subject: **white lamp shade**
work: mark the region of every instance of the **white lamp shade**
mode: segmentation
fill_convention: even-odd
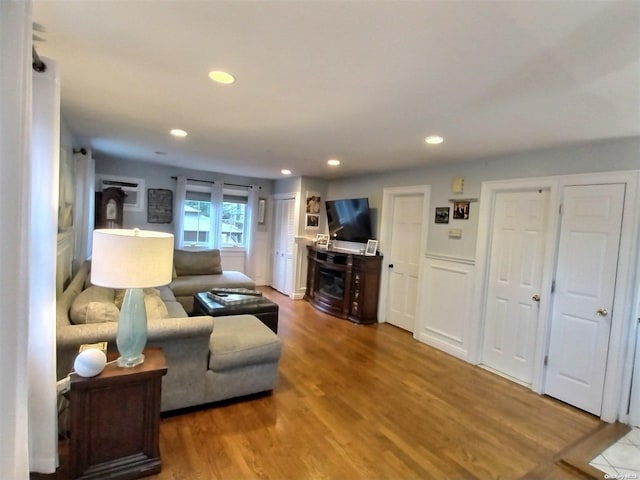
[[[96,285],[112,288],[143,288],[159,286],[168,284],[172,281],[174,240],[173,235],[161,232],[147,231],[136,229],[98,229],[93,232],[92,260],[91,273],[91,282]]]

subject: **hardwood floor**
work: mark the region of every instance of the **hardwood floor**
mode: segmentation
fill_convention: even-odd
[[[265,294],[280,305],[279,334],[283,342],[279,385],[273,394],[166,417],[161,422],[162,473],[149,478],[164,479],[336,479],[519,478],[539,465],[549,462],[556,454],[601,424],[597,418],[546,397],[415,341],[410,334],[387,324],[361,326],[320,313],[303,301],[293,302],[272,290],[265,290]]]
[[[279,384],[274,393],[162,416],[160,431],[162,473],[147,478],[162,480],[259,479],[434,479],[589,478],[555,461],[559,454],[604,425],[598,418],[542,395],[413,340],[411,334],[387,324],[360,326],[316,311],[307,302],[290,300],[268,288],[264,294],[280,305],[279,335],[283,342]]]

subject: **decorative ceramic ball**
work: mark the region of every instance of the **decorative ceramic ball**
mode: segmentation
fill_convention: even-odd
[[[98,375],[105,368],[106,362],[106,356],[103,351],[95,348],[90,348],[80,353],[76,358],[74,362],[74,369],[77,374],[83,377],[92,377]]]

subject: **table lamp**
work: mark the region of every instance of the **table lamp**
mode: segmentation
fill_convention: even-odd
[[[91,279],[92,284],[105,287],[126,290],[119,317],[116,342],[120,356],[117,361],[119,367],[132,367],[144,362],[143,350],[147,340],[147,322],[143,288],[165,285],[172,281],[173,259],[173,234],[135,229],[98,229],[93,232]]]

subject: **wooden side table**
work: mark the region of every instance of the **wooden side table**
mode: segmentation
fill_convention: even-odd
[[[70,437],[69,468],[70,478],[91,479],[132,479],[157,473],[161,470],[159,443],[160,406],[162,377],[167,371],[165,356],[160,348],[149,348],[144,350],[145,362],[132,368],[121,368],[114,364],[107,365],[104,371],[96,377],[84,378],[72,373],[70,380]]]

